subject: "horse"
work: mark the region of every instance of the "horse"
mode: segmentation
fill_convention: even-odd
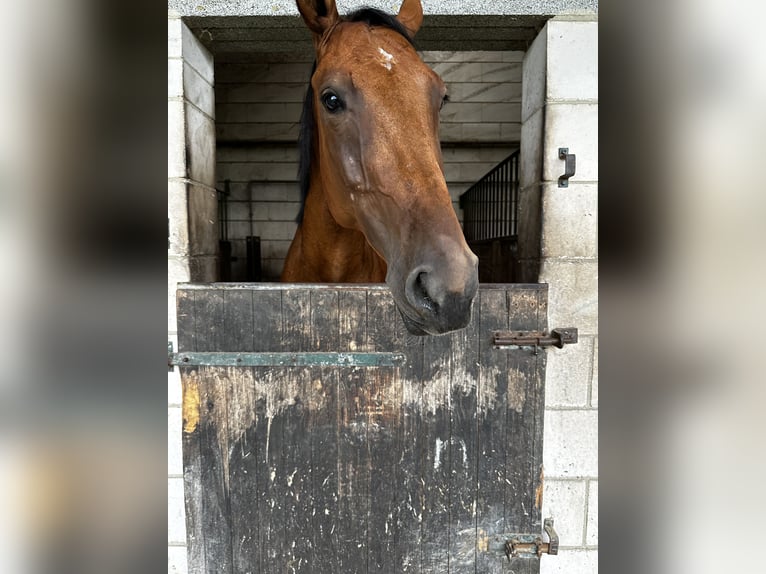
[[[341,18],[333,0],[296,0],[299,11],[312,36],[316,57],[301,117],[299,177],[303,194],[302,214],[286,258],[281,281],[297,283],[387,283],[407,329],[413,335],[438,335],[465,328],[470,321],[472,304],[478,288],[478,259],[467,245],[450,198],[443,171],[443,162],[439,137],[439,111],[448,98],[445,83],[417,54],[412,40],[424,21],[421,0],[405,0],[395,16],[368,7]]]

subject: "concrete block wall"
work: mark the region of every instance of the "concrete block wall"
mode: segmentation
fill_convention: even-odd
[[[191,281],[214,281],[217,274],[217,201],[215,189],[215,113],[213,79],[213,58],[176,14],[169,14],[168,21],[168,339],[177,348],[175,297],[177,283]],[[168,573],[186,573],[186,535],[184,509],[181,445],[181,386],[178,372],[168,374]]]
[[[288,248],[296,228],[295,219],[301,206],[297,180],[297,150],[298,124],[313,59],[310,55],[275,53],[250,55],[247,62],[221,63],[216,66],[216,133],[218,140],[217,187],[223,189],[225,180],[230,180],[229,235],[236,260],[232,264],[232,278],[244,277],[245,257],[245,235],[260,235],[264,280],[278,280]],[[447,82],[451,100],[442,111],[441,137],[444,150],[445,172],[451,195],[459,218],[461,214],[457,203],[459,195],[517,148],[521,130],[521,70],[522,52],[424,52],[423,57]]]
[[[556,18],[546,24],[526,54],[523,71],[521,179],[520,208],[526,224],[519,245],[527,280],[549,283],[549,323],[552,328],[573,326],[579,328],[579,344],[549,351],[546,379],[543,516],[553,516],[560,539],[560,555],[542,558],[541,573],[591,574],[597,571],[598,531],[598,386],[597,372],[598,338],[597,304],[598,288],[597,203],[598,171],[597,138],[598,115],[597,50],[597,21]],[[564,171],[564,162],[558,158],[558,147],[566,147],[577,156],[577,169],[567,188],[558,188],[558,178]]]

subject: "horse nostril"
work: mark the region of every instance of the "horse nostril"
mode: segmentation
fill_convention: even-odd
[[[438,305],[431,295],[428,288],[428,283],[429,275],[427,271],[417,269],[409,275],[406,287],[406,296],[410,303],[414,308],[425,310],[431,313],[436,313],[438,310]]]

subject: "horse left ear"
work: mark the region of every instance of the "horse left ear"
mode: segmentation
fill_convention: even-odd
[[[412,38],[413,38],[422,25],[423,19],[423,9],[420,0],[404,0],[404,1],[396,18],[407,30]]]
[[[310,30],[320,37],[340,19],[336,6],[335,0],[296,0],[297,7],[305,23]]]

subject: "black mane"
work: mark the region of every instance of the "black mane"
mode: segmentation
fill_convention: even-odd
[[[313,90],[310,80],[308,86],[302,109],[298,142],[299,150],[299,164],[298,173],[301,196],[301,207],[296,221],[300,224],[303,218],[305,202],[310,185],[311,160],[313,152],[313,142],[315,123],[313,104]],[[394,30],[405,38],[408,42],[414,46],[413,40],[404,26],[392,15],[373,8],[363,8],[355,11],[343,18],[343,21],[352,22],[363,22],[371,26],[378,26]],[[316,60],[312,66],[311,79],[316,69]]]

